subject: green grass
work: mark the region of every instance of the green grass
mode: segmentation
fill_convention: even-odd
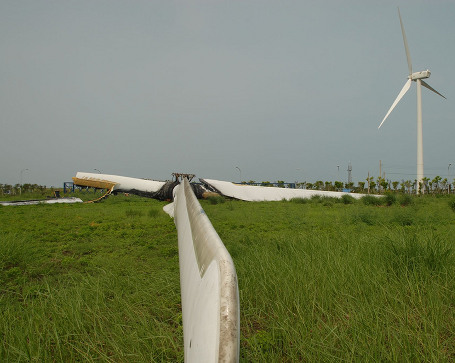
[[[161,209],[164,203],[143,198],[117,196],[97,204],[54,205],[6,207],[0,209],[0,361],[172,361],[183,361],[183,353],[178,262],[177,237],[173,222]]]
[[[449,205],[452,211],[455,212],[455,199],[451,199],[449,202]]]
[[[330,361],[453,361],[455,357],[455,308],[455,258],[454,249],[455,215],[451,198],[417,197],[405,200],[399,197],[366,202],[349,199],[316,198],[304,201],[251,203],[238,201],[205,200],[200,202],[235,261],[239,282],[241,317],[241,361],[261,362]],[[183,361],[183,349],[178,262],[177,235],[173,222],[161,209],[164,203],[136,197],[115,196],[96,204],[51,205],[0,207],[0,361],[138,361]]]
[[[455,357],[454,333],[455,317],[454,247],[455,217],[446,199],[426,198],[415,198],[411,207],[402,208],[397,202],[388,207],[355,202],[351,204],[333,203],[328,209],[320,199],[309,202],[253,203],[235,202],[233,210],[202,203],[208,215],[234,259],[239,279],[242,333],[241,344],[241,361],[248,361],[441,361],[453,361]]]

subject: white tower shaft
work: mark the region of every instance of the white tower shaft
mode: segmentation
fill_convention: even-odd
[[[424,193],[425,190],[422,184],[424,175],[423,150],[423,132],[422,109],[421,84],[421,79],[416,79],[417,87],[417,193],[419,193],[420,184],[422,186],[421,193]]]

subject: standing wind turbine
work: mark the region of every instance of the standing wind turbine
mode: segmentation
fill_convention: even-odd
[[[428,69],[420,72],[412,72],[412,67],[410,54],[403,24],[400,12],[398,7],[398,12],[406,54],[409,72],[408,79],[404,86],[382,121],[378,128],[379,129],[395,107],[409,89],[413,80],[417,85],[417,193],[421,184],[424,175],[423,164],[423,152],[422,119],[421,90],[422,85],[437,94],[444,98],[446,98],[426,83],[423,79],[429,78],[431,73]]]

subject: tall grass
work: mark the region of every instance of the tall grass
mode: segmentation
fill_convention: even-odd
[[[384,198],[379,205],[353,200],[317,198],[305,201],[248,203],[239,201],[220,202],[200,201],[233,258],[238,273],[241,311],[241,361],[268,362],[287,361],[453,361],[455,357],[454,333],[455,317],[455,260],[454,247],[455,215],[447,198],[417,197],[403,204],[401,198],[387,206]],[[95,204],[0,207],[0,361],[105,361],[110,362],[183,361],[183,347],[178,264],[177,236],[173,222],[161,209],[164,203],[135,197],[117,196]]]
[[[119,196],[98,204],[4,207],[0,211],[0,361],[145,361],[183,361],[183,351],[177,247],[177,238],[173,221],[161,210],[163,203],[152,200]]]
[[[449,202],[449,206],[454,213],[455,211],[455,199],[451,199]]]
[[[295,203],[261,203],[243,204],[233,212],[222,208],[204,207],[235,260],[240,285],[242,338],[241,361],[452,361],[455,357],[454,333],[455,313],[452,306],[455,296],[453,241],[450,234],[455,230],[454,217],[447,206],[433,198],[421,199],[406,208],[394,203],[387,208],[363,203],[345,204],[335,203],[328,209],[317,199],[303,204]]]

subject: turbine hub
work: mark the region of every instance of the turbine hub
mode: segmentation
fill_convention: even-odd
[[[418,79],[425,79],[430,77],[431,73],[428,69],[427,70],[419,72],[415,72],[411,74],[408,78],[414,81]]]

